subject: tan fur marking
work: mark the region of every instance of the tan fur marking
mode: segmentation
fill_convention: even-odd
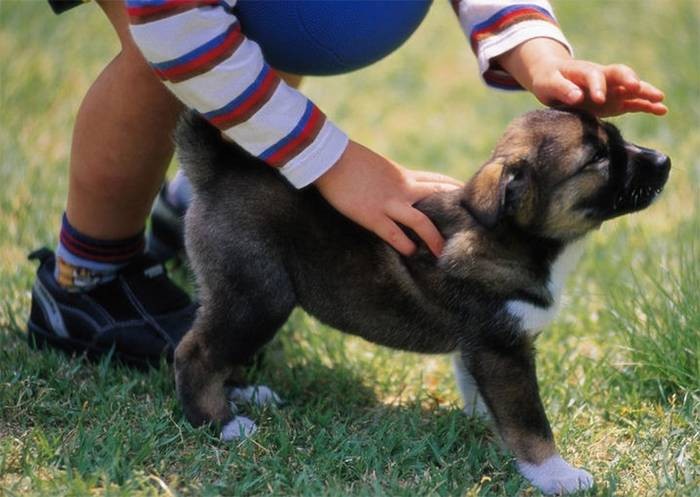
[[[501,244],[496,244],[487,236],[475,231],[465,231],[450,238],[445,248],[440,262],[441,266],[454,275],[460,275],[478,280],[495,291],[501,293],[507,293],[518,289],[527,288],[532,294],[540,294],[540,287],[536,275],[525,266],[521,264],[512,264],[508,261],[517,260],[519,254],[526,248],[518,245],[514,242],[507,247]],[[540,296],[546,299],[548,295],[543,294]]]
[[[547,440],[527,432],[515,426],[501,426],[501,434],[508,446],[510,447],[517,459],[527,462],[531,464],[538,465],[553,455],[557,453],[556,447],[553,440]]]
[[[219,373],[212,376],[212,372],[206,371],[199,371],[196,375],[207,375],[197,377],[202,378],[207,378],[196,397],[196,402],[199,409],[211,420],[222,422],[228,420],[232,414],[227,399],[227,395],[225,387],[225,382],[227,375]]]
[[[205,342],[195,328],[185,336],[175,351],[175,370],[177,387],[186,412],[197,413],[197,418],[204,417],[208,421],[223,422],[229,420],[232,414],[228,401],[226,386],[233,372],[233,367],[214,368],[209,360]]]
[[[482,222],[488,224],[496,221],[500,208],[501,196],[499,193],[500,181],[504,165],[502,161],[496,160],[484,165],[467,185],[467,199],[470,209],[477,217]]]

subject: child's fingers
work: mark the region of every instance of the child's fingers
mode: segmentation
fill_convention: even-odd
[[[412,204],[435,193],[452,191],[464,186],[460,184],[430,181],[418,181],[410,182],[409,180],[409,189],[407,192],[407,200]]]
[[[440,233],[429,218],[422,212],[407,204],[393,203],[387,206],[386,214],[393,220],[400,223],[414,231],[427,245],[433,254],[439,256],[442,251],[444,241]]]
[[[639,90],[641,82],[635,72],[628,66],[621,64],[614,64],[612,65],[604,66],[603,69],[607,82],[608,86],[623,86],[632,93],[633,93]]]
[[[668,112],[668,108],[664,104],[657,102],[651,102],[645,99],[639,98],[635,99],[627,99],[622,102],[622,112],[642,112],[649,113],[660,116],[664,115]]]
[[[558,71],[554,71],[546,81],[541,81],[533,88],[533,92],[541,102],[547,105],[552,105],[556,103],[562,103],[566,105],[572,106],[582,103],[584,95],[581,89],[575,83],[568,79]]]
[[[649,83],[641,80],[640,83],[636,90],[632,90],[624,86],[616,86],[611,92],[613,96],[624,98],[641,98],[655,103],[663,101],[665,97],[664,93]]]
[[[596,65],[584,62],[574,61],[574,63],[566,67],[561,70],[563,76],[580,86],[587,89],[592,102],[596,104],[603,104],[606,98],[607,88],[606,78],[602,70]]]
[[[410,174],[413,179],[417,182],[421,182],[436,183],[440,186],[446,185],[448,186],[453,185],[456,187],[463,187],[464,183],[463,182],[443,174],[425,171],[411,171]],[[447,188],[448,190],[453,188]]]
[[[639,89],[637,93],[637,97],[646,99],[652,102],[660,102],[664,100],[665,96],[663,92],[649,83],[645,81],[640,81]]]
[[[372,231],[404,256],[408,256],[412,254],[415,249],[415,245],[391,218],[385,216],[373,226]]]

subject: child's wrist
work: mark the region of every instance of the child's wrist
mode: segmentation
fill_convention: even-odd
[[[502,67],[522,86],[531,92],[534,80],[543,67],[550,67],[563,60],[571,60],[571,54],[563,44],[551,38],[534,38],[524,42],[495,58],[494,62]]]

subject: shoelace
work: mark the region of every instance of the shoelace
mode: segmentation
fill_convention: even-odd
[[[175,345],[172,339],[167,333],[159,324],[146,310],[140,303],[123,276],[124,275],[119,275],[119,281],[130,302],[138,312],[144,320],[147,323],[161,336],[172,350],[175,350]]]

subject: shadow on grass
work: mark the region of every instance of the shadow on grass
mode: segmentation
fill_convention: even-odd
[[[400,404],[384,404],[352,367],[325,365],[318,355],[290,359],[291,367],[279,367],[274,344],[268,358],[254,374],[257,381],[273,386],[287,401],[283,408],[249,409],[246,413],[258,423],[259,431],[252,439],[231,443],[221,442],[210,428],[192,428],[184,419],[175,397],[170,366],[140,372],[105,360],[97,363],[71,358],[54,351],[37,352],[30,350],[18,332],[0,334],[1,417],[0,474],[14,477],[40,492],[115,486],[129,495],[153,487],[152,474],[185,495],[248,494],[341,495],[350,493],[380,495],[421,495],[440,488],[439,494],[462,494],[466,489],[478,487],[476,495],[516,491],[523,484],[482,423],[465,416],[457,406],[432,407],[426,394]]]

